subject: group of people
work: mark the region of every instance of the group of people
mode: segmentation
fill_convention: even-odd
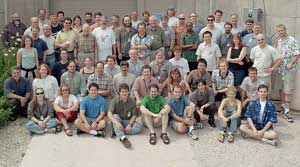
[[[138,20],[138,14],[135,10],[129,15],[124,16],[120,26],[120,16],[116,15],[111,16],[111,26],[107,17],[100,12],[93,14],[89,12],[85,13],[85,21],[84,25],[80,16],[76,16],[72,19],[64,16],[64,12],[60,11],[55,15],[50,15],[50,22],[47,18],[45,9],[38,9],[38,16],[31,18],[31,26],[26,29],[17,13],[13,14],[12,21],[5,27],[2,39],[7,46],[13,37],[22,36],[22,43],[17,55],[17,64],[11,70],[11,77],[6,80],[4,86],[4,93],[10,103],[14,105],[13,113],[10,118],[14,121],[19,113],[31,119],[26,126],[31,133],[42,134],[48,132],[58,132],[64,130],[67,136],[72,136],[73,132],[68,123],[73,122],[78,129],[76,134],[87,133],[94,136],[105,137],[105,127],[111,124],[112,134],[120,138],[121,143],[127,148],[131,148],[131,143],[126,135],[140,133],[144,124],[149,130],[149,143],[154,145],[157,141],[156,133],[154,128],[161,127],[160,137],[165,145],[171,142],[167,129],[169,125],[177,132],[183,134],[187,133],[194,141],[198,139],[196,128],[203,128],[203,121],[207,120],[210,127],[216,128],[215,113],[219,115],[220,131],[217,140],[223,143],[226,136],[229,143],[233,142],[238,129],[242,132],[243,136],[248,136],[269,144],[277,146],[277,134],[273,129],[273,124],[277,122],[276,107],[270,99],[270,90],[272,89],[271,76],[280,76],[281,108],[282,116],[289,122],[294,122],[289,113],[289,109],[300,52],[299,44],[295,39],[287,34],[286,27],[281,24],[275,27],[278,34],[277,48],[272,48],[270,39],[263,34],[261,24],[250,19],[245,22],[246,30],[238,25],[238,14],[231,14],[229,22],[222,22],[223,11],[217,9],[213,15],[207,16],[207,26],[199,24],[195,13],[191,13],[187,23],[183,12],[176,17],[175,8],[168,8],[164,17],[159,21],[147,11],[142,12],[143,20]]]

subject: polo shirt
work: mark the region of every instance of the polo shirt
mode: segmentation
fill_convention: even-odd
[[[153,99],[152,100],[148,94],[147,96],[145,96],[141,102],[141,105],[145,107],[151,112],[155,114],[158,114],[162,108],[166,105],[167,105],[167,102],[166,101],[162,96],[158,95]]]
[[[193,32],[191,35],[186,33],[182,34],[181,41],[181,45],[199,44],[199,35],[197,33]],[[187,49],[183,49],[182,53],[183,57],[183,58],[187,59],[188,62],[195,62],[197,61],[196,50],[197,49],[191,50]]]

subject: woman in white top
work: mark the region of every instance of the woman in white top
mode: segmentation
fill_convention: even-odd
[[[74,122],[77,117],[77,112],[79,104],[78,100],[77,99],[75,95],[70,94],[70,89],[68,85],[64,84],[62,84],[58,92],[58,95],[53,104],[55,112],[56,110],[57,119],[63,124],[64,128],[64,130],[67,136],[72,136],[73,134],[69,127],[67,123],[67,121]]]
[[[39,68],[37,73],[37,77],[34,79],[32,85],[33,91],[34,93],[37,88],[42,88],[44,89],[45,97],[49,99],[52,103],[53,102],[57,94],[59,88],[58,83],[55,77],[51,76],[49,66],[45,64],[41,64]]]
[[[21,68],[22,71],[21,72],[22,77],[27,78],[31,84],[34,77],[35,79],[35,74],[34,70],[39,66],[37,51],[33,46],[33,39],[29,36],[25,36],[27,35],[23,36],[21,43],[21,48],[18,50],[17,55],[17,66]]]

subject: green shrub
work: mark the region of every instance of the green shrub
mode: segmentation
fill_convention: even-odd
[[[1,128],[7,125],[9,116],[10,116],[11,112],[13,108],[13,106],[8,103],[6,98],[3,96],[1,96],[0,99],[0,128]]]

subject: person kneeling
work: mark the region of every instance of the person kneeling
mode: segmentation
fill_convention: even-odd
[[[30,120],[26,125],[27,128],[31,134],[43,134],[47,132],[50,133],[55,133],[56,131],[57,122],[55,118],[53,118],[54,116],[54,112],[51,103],[44,95],[44,90],[41,88],[37,88],[35,92],[35,95],[29,104],[28,109],[28,114],[27,112],[28,117]]]
[[[252,100],[246,110],[245,117],[247,118],[248,124],[243,124],[240,126],[240,130],[247,135],[253,138],[260,140],[264,143],[270,144],[274,146],[277,146],[277,140],[276,142],[277,134],[273,129],[273,124],[277,122],[276,110],[275,107],[274,103],[270,100],[267,99],[268,93],[268,88],[267,86],[262,84],[258,88],[258,94],[259,98],[253,101]]]
[[[80,114],[79,118],[76,119],[74,123],[77,127],[78,128],[77,133],[78,135],[82,133],[82,131],[86,133],[88,133],[94,136],[101,137],[105,137],[104,129],[106,126],[106,122],[104,118],[105,116],[106,107],[106,103],[104,98],[98,95],[98,85],[95,83],[91,83],[88,87],[89,95],[85,97],[84,98],[80,104]]]
[[[119,137],[121,142],[126,148],[130,148],[131,147],[131,143],[130,142],[125,135],[126,134],[137,134],[141,132],[141,130],[142,126],[138,123],[136,121],[138,114],[135,101],[130,97],[129,96],[129,87],[126,83],[122,83],[119,87],[119,96],[114,97],[110,104],[110,106],[108,112],[108,117],[112,123],[113,125],[113,129],[117,137]]]
[[[234,135],[237,131],[237,127],[239,116],[240,118],[241,110],[241,104],[240,100],[236,99],[236,93],[237,91],[235,87],[233,86],[229,86],[226,92],[227,98],[223,99],[219,108],[218,113],[218,114],[221,119],[221,125],[220,129],[221,131],[217,141],[219,141],[223,143],[228,126],[229,126],[229,131],[227,140],[230,144],[231,143],[234,141]]]
[[[158,91],[159,89],[158,85],[154,84],[149,85],[150,95],[145,96],[142,100],[141,105],[141,109],[140,109],[143,115],[143,118],[146,125],[149,128],[150,132],[150,138],[149,143],[153,145],[156,144],[156,134],[154,131],[154,127],[162,127],[161,137],[164,143],[165,144],[169,144],[170,140],[166,132],[168,124],[168,114],[170,110],[170,107],[168,106],[166,101],[162,96],[158,95]]]

